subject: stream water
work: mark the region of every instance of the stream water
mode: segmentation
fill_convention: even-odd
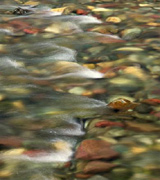
[[[160,1],[144,0],[127,1],[119,0],[84,0],[74,1],[44,0],[40,1],[16,0],[12,1],[6,0],[0,0],[0,7],[0,180],[79,180],[83,179],[94,180],[158,180],[160,176],[160,58]],[[110,102],[114,103],[114,112],[111,107]],[[127,101],[127,108],[121,105]]]

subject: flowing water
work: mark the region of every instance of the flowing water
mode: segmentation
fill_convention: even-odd
[[[160,55],[160,29],[159,1],[119,1],[108,0],[67,1],[49,0],[43,1],[0,0],[0,7],[0,179],[5,180],[72,180],[76,179],[103,180],[159,180],[160,160],[156,157],[160,157]],[[118,157],[114,157],[106,150],[108,156],[98,157],[94,154],[92,158],[86,159],[75,154],[84,153],[76,148],[87,139],[110,143],[115,152],[119,153]],[[135,109],[129,107],[127,113],[113,112],[107,104],[119,98],[123,98],[138,104]],[[93,151],[101,155],[101,150],[96,150],[93,144]],[[114,168],[107,168],[107,164],[114,163]]]

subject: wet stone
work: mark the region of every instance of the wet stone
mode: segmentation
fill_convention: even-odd
[[[116,158],[120,155],[118,153],[110,148],[110,144],[102,140],[99,140],[90,139],[86,140],[82,141],[82,142],[78,148],[76,152],[75,157],[77,159],[91,160],[98,159],[109,159]]]
[[[132,130],[146,132],[160,132],[160,127],[158,127],[154,125],[148,124],[150,123],[146,124],[148,123],[144,123],[130,122],[125,122],[125,123],[127,127],[128,128]]]
[[[160,154],[160,140],[159,136],[160,128],[160,54],[160,30],[159,0],[83,0],[79,1],[73,0],[60,1],[42,0],[16,0],[12,1],[1,0],[0,11],[0,131],[0,180],[80,180],[84,179],[93,180],[159,180],[160,174],[159,158]]]
[[[123,39],[126,40],[131,40],[139,37],[142,31],[142,30],[138,28],[134,28],[132,29],[126,29],[121,32],[122,36]]]
[[[117,88],[121,90],[123,90],[127,92],[137,91],[141,89],[143,86],[142,80],[141,82],[139,79],[138,79],[131,77],[129,79],[129,75],[127,78],[124,76],[122,77],[117,77],[110,80],[111,85],[115,88]],[[138,81],[139,83],[136,82]]]
[[[118,17],[117,17],[111,16],[113,17],[108,17],[106,20],[106,22],[116,23],[120,23],[121,21],[122,20]]]
[[[114,11],[112,9],[102,8],[95,8],[91,11],[94,13],[98,15],[100,15],[104,17],[105,18],[109,16],[113,15]]]
[[[83,172],[86,173],[95,173],[93,174],[97,173],[110,171],[112,168],[116,167],[116,165],[114,164],[109,163],[100,161],[90,161],[92,162],[88,162],[84,168]]]
[[[109,132],[104,133],[107,135],[113,137],[122,137],[127,136],[128,132],[126,130],[119,128],[114,128],[110,130],[107,131]]]

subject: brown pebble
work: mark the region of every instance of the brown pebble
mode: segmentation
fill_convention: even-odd
[[[92,161],[90,162],[85,166],[83,171],[85,172],[83,173],[93,173],[93,174],[95,173],[106,172],[110,170],[115,167],[116,167],[116,165],[111,163],[100,161]]]
[[[125,124],[127,127],[129,129],[137,131],[148,132],[160,132],[160,127],[158,127],[154,125],[152,125],[148,123],[144,123],[130,122],[125,122]]]
[[[74,176],[77,178],[86,179],[92,177],[94,175],[92,174],[87,174],[79,173]]]
[[[92,139],[88,139],[83,141],[82,142],[78,148],[75,155],[76,159],[92,160],[99,159],[110,159],[115,158],[119,156],[119,153],[115,152],[117,151],[112,150],[110,146],[111,146],[111,144],[103,140],[96,140]]]

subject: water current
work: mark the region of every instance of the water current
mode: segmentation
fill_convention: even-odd
[[[139,0],[135,1],[105,0],[67,1],[53,0],[39,1],[17,0],[13,1],[1,0],[0,5],[0,180],[79,180],[83,179],[94,180],[158,180],[160,176],[160,160],[156,157],[160,157],[160,53],[160,19],[160,1],[147,1]],[[121,103],[115,105],[114,110],[108,104],[120,98]],[[127,100],[127,108],[118,107]],[[124,109],[119,114],[120,108]]]

